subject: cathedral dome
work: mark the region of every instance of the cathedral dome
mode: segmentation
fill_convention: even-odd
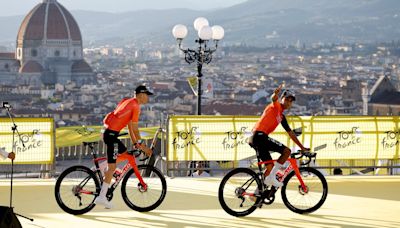
[[[23,76],[30,76],[21,78],[27,78],[31,77],[33,83],[40,85],[40,83],[47,84],[52,84],[56,83],[65,84],[71,81],[81,84],[93,81],[94,73],[88,64],[84,60],[83,55],[82,36],[78,24],[69,11],[56,0],[42,0],[42,2],[36,5],[25,17],[21,24],[17,37],[17,41],[15,59],[20,62],[19,74]]]
[[[25,41],[32,40],[57,40],[82,41],[81,33],[79,27],[77,23],[69,11],[62,6],[57,0],[43,0],[43,2],[35,6],[28,14],[24,19],[20,27],[17,37],[17,42],[18,46],[22,46]]]

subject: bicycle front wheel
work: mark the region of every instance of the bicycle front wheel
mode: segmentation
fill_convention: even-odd
[[[86,213],[92,209],[95,205],[93,202],[99,191],[100,193],[100,184],[94,172],[88,168],[84,166],[74,166],[67,169],[61,173],[56,182],[55,187],[55,198],[58,205],[66,212],[70,214],[76,215],[80,215]]]
[[[139,165],[138,168],[140,174],[148,188],[144,188],[137,177],[133,169],[129,170],[125,176],[122,182],[121,187],[121,191],[122,197],[126,204],[132,209],[141,212],[145,212],[150,211],[156,208],[161,204],[165,197],[167,189],[166,181],[162,173],[156,168],[152,166],[148,165]]]
[[[262,188],[261,182],[257,175],[253,170],[246,168],[236,168],[231,171],[223,178],[219,187],[218,197],[222,208],[229,214],[237,217],[249,215],[251,213],[256,209],[259,202],[260,202],[260,198],[253,195]]]
[[[300,167],[299,170],[303,181],[306,187],[306,191],[302,188],[298,179],[293,170],[284,180],[284,184],[281,190],[282,199],[287,208],[296,213],[303,214],[310,213],[318,209],[322,206],[326,199],[328,191],[328,186],[325,177],[317,170],[313,168],[309,167]]]

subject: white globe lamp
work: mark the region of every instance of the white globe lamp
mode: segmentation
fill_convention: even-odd
[[[198,31],[198,35],[200,39],[205,40],[210,40],[213,36],[213,32],[211,28],[207,25],[208,26],[204,26]]]
[[[223,39],[224,35],[224,31],[223,27],[219,26],[220,25],[216,25],[211,28],[212,30],[212,39],[215,40],[219,40]]]
[[[188,31],[186,26],[181,24],[178,24],[174,26],[172,30],[173,36],[177,39],[184,39],[187,35]]]
[[[207,19],[203,17],[198,17],[200,18],[195,19],[194,24],[194,29],[195,27],[196,31],[200,31],[200,29],[204,26],[209,26],[209,23]]]

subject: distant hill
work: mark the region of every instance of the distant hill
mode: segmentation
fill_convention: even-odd
[[[217,12],[210,13],[210,18],[214,18],[216,22],[222,24],[227,30],[227,41],[253,43],[260,45],[264,44],[294,42],[298,40],[301,42],[349,42],[358,41],[371,42],[383,40],[386,41],[394,39],[397,40],[400,36],[400,1],[396,0],[284,0],[251,0],[245,3],[221,10]]]
[[[226,8],[212,11],[196,11],[184,9],[160,10],[147,10],[116,14],[111,13],[80,11],[71,11],[77,21],[83,34],[84,41],[99,40],[106,40],[118,42],[123,42],[127,40],[144,39],[156,42],[173,40],[171,30],[175,24],[180,23],[187,25],[190,34],[195,35],[192,26],[193,20],[199,16],[206,16],[212,25],[219,24],[225,28],[226,36],[224,41],[228,43],[237,43],[244,42],[251,45],[263,45],[293,43],[298,41],[307,43],[320,41],[325,42],[352,42],[356,41],[369,42],[398,40],[400,36],[400,0],[394,0],[264,0],[249,0],[241,4]],[[0,17],[0,41],[15,42],[18,28],[23,18],[21,15],[12,17]]]

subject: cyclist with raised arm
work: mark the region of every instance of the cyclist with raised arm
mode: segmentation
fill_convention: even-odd
[[[283,184],[276,179],[276,174],[278,170],[282,168],[285,162],[291,154],[291,150],[281,143],[269,137],[269,134],[273,132],[280,123],[286,131],[291,139],[299,146],[301,150],[309,151],[309,148],[305,148],[290,128],[283,112],[291,107],[296,98],[294,93],[289,90],[284,90],[279,100],[278,97],[283,85],[282,84],[277,88],[275,89],[271,97],[271,103],[267,105],[261,117],[253,128],[253,133],[249,141],[250,146],[256,150],[263,161],[272,160],[270,152],[278,152],[281,154],[276,163],[269,163],[266,168],[265,176],[266,174],[265,183],[267,185],[272,185],[276,187],[281,187]]]
[[[112,176],[116,167],[117,154],[126,153],[127,149],[123,143],[118,138],[119,132],[128,125],[128,128],[130,137],[135,148],[138,148],[144,151],[147,156],[151,156],[152,150],[142,143],[138,127],[138,123],[140,112],[140,105],[148,103],[149,95],[154,95],[144,85],[140,85],[135,90],[135,97],[131,98],[126,98],[120,101],[115,110],[107,114],[107,115],[103,121],[105,129],[103,133],[103,140],[106,145],[107,151],[107,155],[108,169],[105,173],[104,181],[99,195],[94,202],[96,204],[101,204],[108,208],[112,208],[111,202],[107,200],[106,195],[111,182]]]

